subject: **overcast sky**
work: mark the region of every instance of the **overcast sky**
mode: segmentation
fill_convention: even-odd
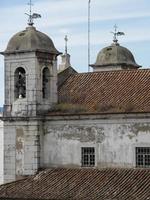
[[[119,31],[123,31],[126,35],[119,38],[119,43],[131,50],[134,55],[136,62],[146,68],[150,66],[150,0],[91,0],[91,65],[95,62],[97,54],[102,48],[112,43],[112,34],[110,33],[113,29],[114,24],[117,24]],[[88,0],[32,0],[34,4],[33,8],[33,12],[40,13],[43,17],[35,20],[35,27],[39,30],[49,35],[58,50],[64,53],[64,37],[67,33],[69,39],[68,44],[68,51],[71,56],[71,64],[78,72],[85,72],[88,70],[87,63],[87,16]],[[0,51],[4,51],[10,38],[16,33],[26,28],[27,24],[27,17],[24,13],[29,11],[29,7],[27,4],[29,0],[0,0],[0,23],[1,27],[0,32]],[[3,82],[4,78],[3,71],[4,70],[3,63],[3,56],[0,56],[0,81],[1,85],[0,90],[0,105],[3,105]]]

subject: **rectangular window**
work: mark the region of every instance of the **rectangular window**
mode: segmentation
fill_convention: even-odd
[[[136,167],[147,168],[149,168],[150,166],[150,147],[136,147]]]
[[[81,152],[82,156],[81,154],[82,160],[82,167],[94,167],[95,165],[95,148],[93,147],[83,147],[81,148]]]

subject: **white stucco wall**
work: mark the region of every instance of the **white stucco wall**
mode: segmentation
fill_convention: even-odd
[[[135,167],[135,147],[140,147],[150,146],[150,119],[145,117],[133,116],[131,118],[127,118],[123,116],[118,115],[118,117],[109,116],[108,119],[104,119],[96,117],[89,116],[89,119],[82,117],[78,119],[69,119],[65,118],[47,121],[45,123],[42,148],[43,148],[42,154],[41,156],[43,159],[42,163],[44,167],[55,167],[60,166],[81,167],[81,147],[95,147],[96,153],[96,167]]]
[[[4,183],[9,182],[21,178],[25,175],[31,175],[36,173],[39,168],[62,167],[81,167],[81,147],[95,147],[96,159],[96,167],[100,168],[107,167],[135,167],[135,147],[150,147],[150,115],[75,115],[69,116],[51,116],[43,118],[31,118],[17,119],[4,122],[4,152],[5,156],[4,165]]]
[[[39,143],[40,145],[39,138],[40,140],[39,134],[40,128],[37,121],[28,120],[25,118],[23,122],[23,120],[5,121],[4,124],[4,144],[5,142],[4,149],[5,158],[4,161],[4,183],[14,181],[21,178],[25,175],[31,175],[35,174],[38,170],[40,163],[40,148]]]
[[[109,65],[111,66],[105,66],[101,67],[103,66],[99,67],[94,66],[93,68],[93,72],[106,71],[120,70],[122,69],[122,66],[119,66],[115,65],[117,66],[113,66]]]
[[[0,119],[0,184],[4,183],[3,182],[3,159],[4,161],[3,156],[3,123]]]

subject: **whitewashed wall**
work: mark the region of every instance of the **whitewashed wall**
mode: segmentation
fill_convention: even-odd
[[[39,143],[40,145],[39,138],[40,140],[39,134],[41,131],[37,121],[32,120],[34,121],[29,120],[29,122],[25,117],[24,121],[18,120],[4,122],[4,153],[5,157],[4,162],[4,183],[5,183],[17,180],[23,178],[24,175],[31,175],[35,174],[38,170],[40,162],[39,160],[40,148]]]
[[[5,121],[4,126],[4,152],[5,156],[4,165],[4,183],[22,178],[22,176],[35,174],[40,168],[51,167],[81,167],[81,147],[95,147],[96,153],[96,167],[100,168],[105,167],[135,167],[135,147],[143,147],[147,146],[150,147],[150,115],[73,115],[67,116],[51,116],[44,118],[28,118]]]
[[[140,147],[150,146],[150,118],[145,117],[133,116],[129,118],[127,116],[119,115],[114,117],[113,115],[105,117],[101,116],[98,120],[98,116],[91,116],[81,117],[81,116],[68,119],[66,117],[58,118],[45,122],[42,149],[43,147],[41,158],[43,158],[41,165],[45,167],[56,167],[60,166],[67,167],[81,167],[81,147],[95,147],[96,153],[96,167],[135,167],[135,147]]]

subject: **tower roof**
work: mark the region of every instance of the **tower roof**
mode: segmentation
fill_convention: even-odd
[[[119,65],[131,68],[138,68],[140,67],[135,61],[133,54],[132,55],[131,51],[124,47],[119,45],[118,43],[113,43],[113,44],[109,46],[104,48],[98,53],[97,58],[95,63],[96,64],[90,65],[94,67],[94,66],[98,67],[105,66],[117,66]]]
[[[29,26],[24,30],[20,32],[19,32],[12,37],[9,41],[7,47],[5,51],[5,53],[22,52],[33,51],[37,51],[37,50],[54,54],[60,54],[55,47],[52,40],[45,34],[37,30],[36,29],[35,27],[31,26]]]

